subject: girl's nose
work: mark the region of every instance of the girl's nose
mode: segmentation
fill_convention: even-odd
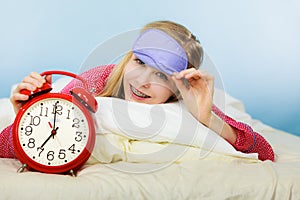
[[[149,69],[146,69],[141,73],[140,74],[137,78],[137,80],[136,80],[140,87],[142,87],[149,88],[151,85],[152,78],[151,74],[152,76],[152,71],[150,67],[145,67]]]
[[[150,88],[151,83],[146,83],[141,86],[145,88]]]

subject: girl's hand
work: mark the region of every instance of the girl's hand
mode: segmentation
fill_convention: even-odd
[[[197,70],[194,68],[190,68],[174,74],[172,78],[181,94],[184,102],[191,114],[200,122],[209,127],[210,122],[212,115],[212,104],[214,89],[214,77],[203,70]],[[188,88],[182,81],[183,78],[187,80],[189,84]]]
[[[31,91],[35,91],[37,88],[41,88],[46,81],[51,84],[52,80],[52,79],[51,75],[47,76],[44,78],[39,74],[35,72],[31,72],[29,76],[27,76],[23,79],[21,83],[18,84],[16,88],[13,92],[10,98],[10,100],[14,108],[15,113],[17,113],[21,107],[29,98],[29,96],[27,95],[21,94],[20,91],[24,89]]]

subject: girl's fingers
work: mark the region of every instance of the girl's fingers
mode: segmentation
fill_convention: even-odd
[[[177,74],[174,76],[178,79],[180,79],[184,78],[189,80],[192,79],[196,80],[201,78],[205,80],[208,80],[212,78],[212,77],[214,77],[209,74],[204,70],[198,70],[194,68],[189,68],[191,69],[184,70],[178,73],[174,73]]]
[[[11,102],[24,101],[28,100],[29,97],[30,96],[26,95],[19,93],[16,93],[12,94],[11,98]]]
[[[36,90],[37,87],[34,85],[30,83],[22,82],[19,84],[18,85],[13,93],[20,93],[21,90],[26,89],[30,91],[32,91]]]
[[[185,76],[190,73],[194,72],[197,70],[195,68],[191,68],[189,69],[188,69],[181,71],[177,73],[174,73],[174,76],[178,79],[187,78]]]
[[[31,72],[30,75],[30,77],[34,78],[32,79],[36,79],[41,82],[42,82],[46,81],[44,79],[39,73],[35,72]]]
[[[196,80],[201,79],[205,82],[202,82],[208,84],[208,86],[213,86],[214,80],[214,76],[212,76],[212,75],[208,73],[204,70],[198,71],[198,70],[187,74],[186,76],[185,74],[185,78],[190,81],[198,81]]]
[[[50,83],[51,85],[52,83],[52,75],[47,75],[45,78],[46,82]]]
[[[178,79],[174,76],[172,76],[172,78],[177,88],[181,94],[184,94],[186,92],[187,88],[182,79]]]
[[[173,79],[177,86],[179,90],[183,90],[187,88],[181,79],[186,79],[192,87],[196,86],[197,87],[208,87],[213,93],[214,81],[214,76],[213,76],[205,71],[206,70],[198,70],[194,68],[189,68],[191,69],[184,70],[178,73],[174,73],[173,77],[174,76],[175,78]]]
[[[14,92],[15,93],[20,93],[21,90],[26,89],[30,91],[33,91],[37,89],[38,88],[42,87],[43,85],[46,81],[43,77],[39,74],[35,72],[33,72],[28,76],[24,77],[24,79],[19,83]]]
[[[24,83],[28,83],[31,84],[36,87],[42,87],[42,86],[46,81],[41,75],[35,72],[32,72],[30,75],[25,77],[22,82]]]
[[[16,114],[18,112],[23,103],[29,99],[29,96],[21,93],[22,90],[25,89],[31,91],[33,91],[43,86],[43,84],[47,81],[41,75],[35,72],[31,72],[29,76],[24,77],[24,79],[18,84],[16,88],[13,92],[10,98],[10,100],[14,108]],[[52,81],[52,77],[50,76],[48,77],[46,77],[48,82],[51,83]]]

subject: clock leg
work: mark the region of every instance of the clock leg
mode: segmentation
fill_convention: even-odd
[[[18,173],[22,173],[25,169],[27,166],[26,162],[25,164],[21,164],[23,165],[17,170]]]
[[[72,177],[76,177],[75,173],[73,169],[72,169],[68,172],[70,173]]]

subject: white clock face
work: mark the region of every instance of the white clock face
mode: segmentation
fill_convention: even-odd
[[[66,164],[77,158],[86,147],[89,136],[89,124],[86,117],[79,107],[78,107],[70,101],[59,98],[46,98],[48,99],[41,100],[35,103],[28,108],[21,118],[18,129],[18,133],[20,144],[27,155],[36,162],[46,166],[58,166]]]

